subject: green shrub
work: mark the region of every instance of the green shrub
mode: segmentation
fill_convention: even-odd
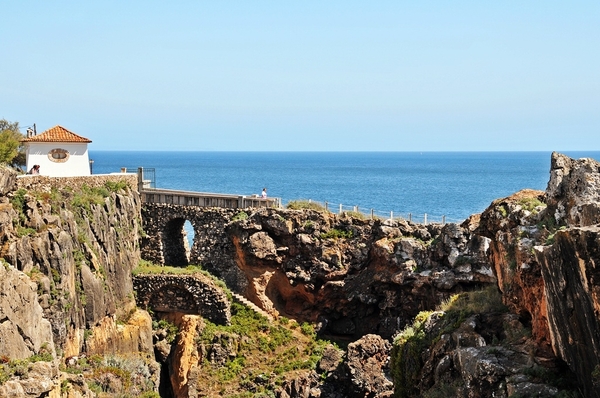
[[[17,211],[20,222],[25,222],[27,218],[25,214],[25,207],[27,200],[26,198],[27,192],[26,190],[21,188],[16,191],[13,195],[10,201],[14,209]]]
[[[344,238],[342,239],[352,238],[353,234],[352,231],[346,231],[339,229],[333,228],[326,232],[321,234],[319,237],[322,239],[337,239]]]
[[[502,218],[506,218],[508,215],[508,209],[506,205],[504,204],[503,204],[497,208],[500,213],[502,217]]]
[[[539,200],[537,197],[533,197],[535,198],[525,198],[521,199],[518,203],[522,206],[522,208],[535,214],[537,213],[537,208],[541,206],[546,207],[547,205]]]
[[[232,221],[240,221],[245,220],[249,217],[247,213],[243,211],[242,211],[238,213],[232,218]]]
[[[120,181],[106,181],[104,185],[104,186],[108,191],[117,193],[118,192],[122,191],[126,191],[129,187],[126,181],[122,180],[118,180]]]
[[[162,319],[158,321],[153,321],[152,326],[154,330],[160,329],[165,330],[167,334],[166,339],[167,343],[172,343],[175,339],[178,333],[178,327],[174,324],[166,320]]]
[[[17,226],[17,236],[20,237],[29,236],[33,235],[37,232],[35,229],[27,227],[23,227],[19,226],[18,228]]]
[[[201,350],[208,353],[214,345],[224,345],[234,348],[233,357],[223,366],[216,366],[206,361],[200,370],[202,379],[209,384],[217,384],[221,387],[220,395],[234,397],[250,396],[273,396],[274,388],[286,378],[285,373],[300,369],[314,369],[322,356],[326,342],[316,340],[313,328],[308,323],[302,326],[307,335],[302,335],[280,322],[273,324],[266,318],[247,307],[238,303],[232,303],[232,316],[230,325],[217,325],[205,320],[205,325],[196,341]],[[252,390],[254,394],[246,395],[248,390]],[[295,321],[288,321],[292,325],[296,325]]]
[[[81,209],[79,211],[91,212],[91,205],[102,205],[105,203],[104,201],[110,194],[109,190],[105,187],[91,187],[84,184],[81,188],[81,190],[73,193],[73,197],[71,201],[71,205],[75,208]]]

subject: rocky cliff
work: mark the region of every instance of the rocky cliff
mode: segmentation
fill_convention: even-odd
[[[421,313],[414,324],[397,338],[394,354],[397,396],[412,396],[443,391],[460,396],[552,396],[558,395],[599,397],[598,307],[597,266],[599,262],[600,164],[592,159],[574,160],[557,153],[552,153],[550,179],[546,192],[525,190],[506,198],[496,200],[482,213],[479,223],[472,224],[474,233],[489,239],[489,262],[497,278],[502,300],[508,311],[497,308],[493,310],[461,306],[434,314]],[[427,347],[427,354],[420,359],[408,354],[417,347]]]
[[[272,314],[317,324],[321,333],[349,339],[356,339],[366,334],[375,333],[388,338],[414,318],[419,311],[434,307],[452,294],[497,282],[487,258],[489,239],[473,235],[468,226],[462,227],[455,224],[439,225],[419,225],[400,220],[369,220],[312,210],[260,209],[252,212],[205,208],[202,212],[203,231],[196,234],[190,262],[200,264],[214,274],[226,280],[228,285],[244,295],[264,310]],[[167,214],[171,205],[153,205],[153,214]],[[228,250],[206,250],[215,246],[214,242]]]
[[[134,181],[122,180],[123,176],[64,179],[31,176],[17,179],[8,169],[0,172],[0,279],[0,396],[38,397],[157,394],[164,396],[215,396],[252,391],[281,397],[492,396],[600,396],[597,266],[600,260],[600,163],[587,159],[575,160],[553,153],[550,180],[546,192],[526,190],[493,202],[482,214],[473,216],[460,225],[419,225],[400,220],[373,220],[313,210],[251,209],[176,209],[169,205],[141,205]],[[236,305],[233,324],[219,328],[197,315],[162,314],[162,320],[136,308],[131,275],[142,254],[164,258],[144,245],[162,236],[159,219],[166,219],[182,241],[184,219],[195,221],[196,236],[188,259],[224,280],[232,291],[240,293],[272,317],[267,319]],[[319,334],[348,347],[344,350],[313,341],[313,327]],[[252,339],[247,338],[249,323],[257,326]],[[169,385],[160,385],[159,372]],[[175,222],[168,221],[169,214],[177,215]]]
[[[0,350],[2,358],[1,378],[7,379],[0,387],[0,396],[41,396],[48,393],[59,394],[60,390],[77,389],[67,376],[59,374],[58,365],[63,364],[64,358],[114,353],[152,354],[151,321],[147,313],[136,311],[130,271],[139,263],[140,202],[135,187],[135,178],[123,176],[101,176],[89,178],[53,178],[38,176],[17,177],[12,171],[3,168],[0,172],[0,255],[4,266],[0,268],[2,288],[0,295]]]

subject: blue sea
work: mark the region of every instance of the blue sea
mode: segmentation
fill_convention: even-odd
[[[545,190],[549,179],[551,152],[545,152],[158,152],[90,151],[94,174],[119,172],[123,166],[135,171],[138,167],[155,168],[155,183],[158,188],[245,195],[259,194],[265,186],[269,196],[281,198],[284,205],[291,200],[310,200],[327,204],[330,210],[337,212],[341,204],[344,210],[353,210],[356,205],[359,211],[380,216],[409,217],[416,221],[423,221],[426,213],[429,221],[460,222],[472,214],[482,212],[492,201],[526,188]],[[600,160],[600,151],[564,152],[572,158],[589,157]]]

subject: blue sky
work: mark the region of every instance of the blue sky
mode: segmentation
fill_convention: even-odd
[[[93,141],[91,150],[245,150],[257,151],[332,150],[349,151],[600,150],[600,1],[421,1],[316,1],[290,2],[260,1],[96,1],[23,1],[3,3],[0,42],[4,57],[0,65],[0,117],[27,127],[35,122],[39,132],[58,124]]]

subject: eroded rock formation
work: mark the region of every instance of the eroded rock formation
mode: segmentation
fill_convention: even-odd
[[[462,322],[459,327],[449,327],[442,316],[433,314],[426,322],[415,326],[423,332],[424,339],[433,342],[427,351],[427,359],[414,369],[404,363],[402,352],[415,344],[410,338],[397,346],[397,385],[411,386],[398,392],[400,396],[414,396],[429,391],[449,391],[460,396],[555,396],[561,388],[572,393],[577,390],[587,397],[599,397],[598,307],[598,266],[600,259],[600,210],[600,164],[592,159],[574,160],[557,153],[552,153],[550,179],[546,192],[526,190],[493,202],[482,214],[479,222],[471,223],[473,232],[489,239],[489,261],[497,278],[503,301],[511,313],[504,315],[497,313],[479,314]],[[511,341],[509,333],[519,330],[532,334],[522,333],[520,341]]]
[[[0,350],[13,360],[43,355],[56,359],[31,363],[0,385],[0,396],[60,396],[60,379],[72,386],[72,396],[93,396],[85,381],[59,371],[57,351],[71,362],[86,355],[125,352],[154,355],[164,365],[170,384],[161,391],[164,395],[193,396],[212,394],[217,387],[203,385],[197,378],[206,362],[216,369],[230,364],[245,337],[235,333],[215,333],[212,342],[197,346],[206,321],[196,315],[172,314],[164,317],[180,328],[175,339],[159,328],[152,333],[152,320],[147,312],[135,309],[131,271],[140,259],[139,241],[143,246],[156,237],[150,255],[199,264],[226,281],[227,285],[272,315],[315,324],[320,334],[349,342],[347,350],[327,347],[316,369],[300,371],[271,390],[279,397],[387,397],[401,385],[401,396],[416,396],[433,391],[459,396],[553,396],[562,391],[580,390],[585,396],[599,397],[600,345],[598,266],[600,259],[600,164],[590,159],[574,160],[556,153],[552,155],[551,177],[546,192],[526,190],[493,202],[480,216],[473,216],[460,225],[417,225],[401,220],[365,220],[315,211],[277,210],[176,209],[169,205],[144,206],[146,237],[140,238],[140,201],[136,192],[128,189],[111,191],[101,201],[77,202],[83,213],[67,205],[83,187],[84,181],[73,180],[71,190],[56,200],[65,183],[41,176],[17,180],[11,171],[0,171],[0,254],[5,260],[0,268]],[[449,323],[445,312],[432,311],[456,293],[476,291],[485,286],[500,290],[507,311],[495,309],[479,313],[460,313]],[[170,248],[166,256],[158,251],[162,224],[183,236],[180,230],[185,219],[195,222],[196,239],[186,260]],[[407,354],[390,367],[390,339],[417,318],[418,351]],[[158,367],[152,361],[135,365],[142,371],[137,376],[158,386]],[[119,392],[119,380],[105,372],[97,379],[109,391]],[[559,386],[543,376],[567,374],[577,385]],[[250,389],[272,381],[269,376],[253,375],[246,380]],[[415,366],[403,369],[404,358]],[[169,289],[161,305],[168,306]]]
[[[357,338],[373,332],[388,338],[409,321],[421,310],[431,308],[453,293],[472,289],[483,284],[496,283],[487,260],[488,239],[477,237],[470,238],[470,230],[454,224],[421,226],[402,221],[362,220],[315,211],[265,210],[254,212],[246,219],[229,223],[226,230],[235,248],[235,262],[247,279],[246,295],[266,311],[300,320],[320,323],[323,333]]]
[[[60,393],[59,362],[68,357],[127,352],[145,355],[152,353],[151,322],[147,313],[136,311],[130,271],[139,263],[140,200],[135,190],[135,178],[103,176],[88,178],[56,178],[33,176],[17,179],[13,170],[1,169],[0,177],[0,255],[3,259],[0,279],[3,285],[0,291],[0,340],[3,369],[12,369],[6,376],[11,378],[0,386],[0,396],[29,397]],[[83,383],[79,393],[86,395]],[[114,187],[113,193],[105,187]]]

